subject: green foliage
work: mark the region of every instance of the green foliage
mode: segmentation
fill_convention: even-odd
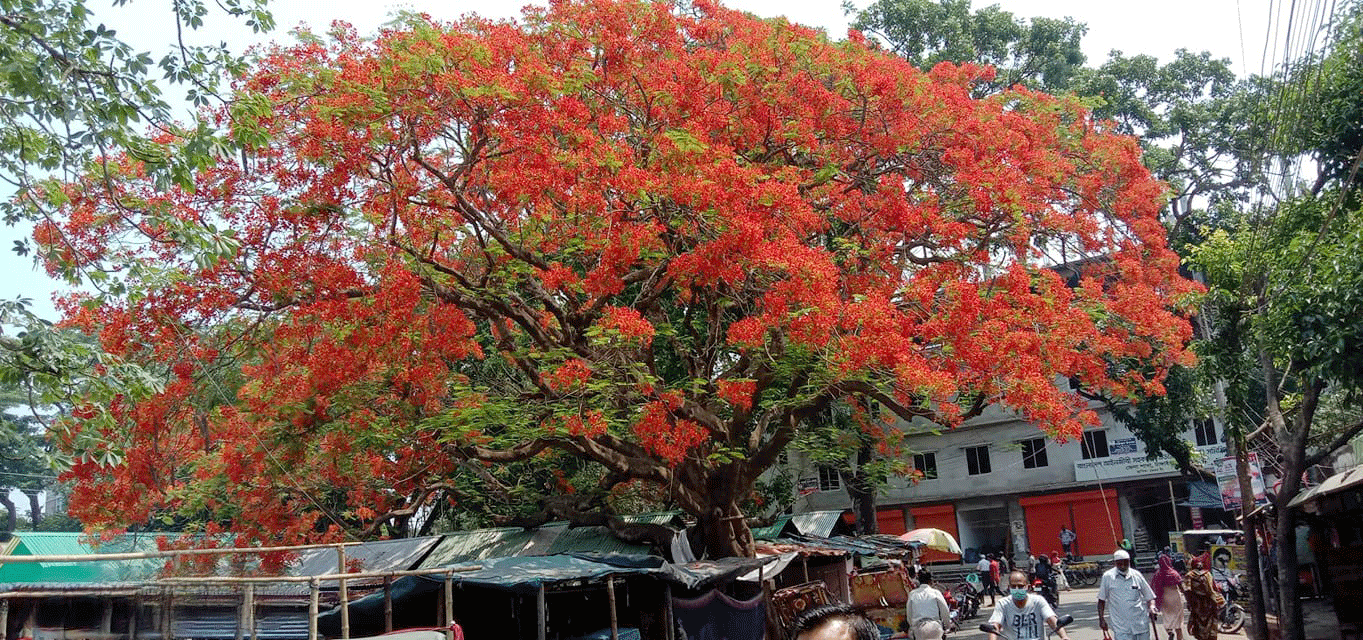
[[[172,101],[162,91],[166,84],[185,86],[184,101],[196,108],[218,101],[219,86],[244,68],[243,60],[221,46],[199,46],[186,43],[180,33],[171,52],[156,60],[151,53],[136,51],[100,21],[84,0],[5,0],[0,3],[0,178],[17,189],[17,197],[0,202],[0,218],[7,224],[46,218],[54,206],[46,181],[53,176],[69,179],[90,171],[111,182],[119,179],[106,160],[124,151],[144,162],[158,185],[191,188],[193,172],[207,167],[216,155],[229,152],[227,144],[212,127],[176,123]],[[265,0],[227,0],[216,5],[258,32],[273,29],[273,19],[265,7]],[[203,0],[177,0],[173,6],[179,29],[199,29],[210,9]],[[28,251],[27,243],[14,247],[21,253]],[[115,7],[128,1],[116,0]]]
[[[852,27],[882,38],[893,52],[903,56],[921,69],[929,69],[941,62],[974,62],[994,66],[999,72],[995,79],[980,86],[980,93],[993,93],[1019,84],[1053,93],[1064,92],[1086,59],[1079,45],[1087,27],[1069,18],[1058,19],[1041,17],[1022,19],[993,5],[971,12],[969,0],[879,0],[860,12]]]

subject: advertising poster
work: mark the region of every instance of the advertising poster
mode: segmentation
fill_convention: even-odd
[[[1239,511],[1241,507],[1241,496],[1240,487],[1236,471],[1236,461],[1234,457],[1220,458],[1216,465],[1216,476],[1223,503],[1223,508],[1228,511]],[[1254,492],[1254,501],[1256,505],[1268,504],[1266,489],[1256,453],[1250,452],[1248,456],[1251,480],[1251,486]]]

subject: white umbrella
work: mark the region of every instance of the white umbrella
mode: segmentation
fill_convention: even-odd
[[[935,528],[921,528],[909,531],[899,536],[901,540],[919,543],[928,548],[955,554],[961,554],[962,550],[953,536],[948,532]]]

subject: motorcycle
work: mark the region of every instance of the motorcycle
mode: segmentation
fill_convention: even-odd
[[[1237,633],[1244,627],[1247,617],[1247,613],[1237,601],[1239,594],[1239,586],[1234,579],[1228,581],[1217,581],[1216,586],[1222,592],[1224,603],[1217,613],[1218,629],[1220,633],[1231,634]]]
[[[1034,590],[1045,599],[1052,608],[1058,607],[1059,603],[1059,595],[1054,577],[1046,579],[1038,578],[1033,583]]]
[[[952,602],[956,604],[952,608],[953,617],[957,622],[975,617],[978,613],[980,607],[981,593],[970,582],[964,582],[959,584],[947,593],[949,606]]]
[[[1005,640],[1012,640],[1009,636],[1001,630],[995,630],[992,624],[983,623],[978,626],[978,629],[992,636],[997,636]],[[1074,622],[1073,616],[1067,615],[1057,617],[1057,630],[1066,626]],[[1045,627],[1046,636],[1048,637],[1051,632],[1050,627]]]

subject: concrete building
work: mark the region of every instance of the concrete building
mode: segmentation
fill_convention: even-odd
[[[918,527],[936,527],[956,534],[965,557],[932,552],[928,561],[973,561],[976,553],[1001,552],[1022,558],[1027,550],[1048,553],[1061,550],[1059,535],[1062,524],[1076,531],[1076,554],[1091,556],[1110,554],[1123,537],[1132,541],[1138,552],[1156,551],[1168,542],[1168,532],[1216,524],[1226,518],[1220,509],[1198,509],[1215,505],[1215,485],[1208,486],[1189,486],[1167,456],[1147,461],[1145,445],[1106,411],[1100,410],[1102,425],[1085,431],[1082,438],[1060,443],[1009,411],[993,409],[957,428],[934,431],[909,426],[908,449],[917,451],[913,466],[924,473],[924,480],[894,479],[878,496],[878,525],[881,533],[899,533]],[[791,468],[802,490],[794,508],[797,512],[848,508],[851,502],[835,474],[792,455]],[[1185,436],[1209,463],[1226,456],[1222,430],[1209,420],[1190,427]]]

